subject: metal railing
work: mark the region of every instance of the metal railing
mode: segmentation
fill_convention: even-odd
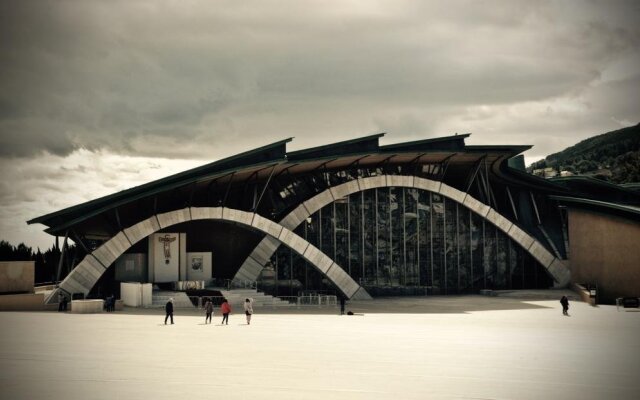
[[[298,308],[303,307],[334,307],[338,305],[338,298],[334,295],[312,295],[308,296],[281,296],[269,298],[267,297],[254,300],[253,308],[269,307],[276,308],[274,307],[290,306]],[[213,303],[214,309],[219,309],[225,298],[222,296],[187,296],[190,302],[181,301],[184,297],[174,299],[174,308],[181,309],[203,309],[208,299]],[[151,307],[161,308],[164,304],[155,304]],[[237,312],[238,304],[232,304]]]
[[[233,280],[226,280],[228,281],[227,288],[228,290],[235,289],[257,289],[258,286],[257,281],[251,280],[239,280],[235,279]]]

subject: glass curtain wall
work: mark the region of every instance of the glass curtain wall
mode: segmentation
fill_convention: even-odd
[[[330,257],[373,295],[451,294],[476,292],[481,289],[549,288],[554,283],[546,270],[515,242],[489,222],[460,204],[438,194],[413,188],[385,187],[356,193],[329,204],[308,218],[295,231]],[[273,259],[277,267],[279,295],[295,295],[301,292],[330,292],[334,290],[330,283],[313,267],[285,246],[280,246]]]

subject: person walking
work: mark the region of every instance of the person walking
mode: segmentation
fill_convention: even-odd
[[[567,296],[565,296],[563,295],[560,301],[561,305],[562,303],[563,311],[563,315],[564,315],[568,316],[569,302]]]
[[[247,298],[246,299],[244,303],[244,307],[247,323],[247,325],[250,325],[251,317],[253,313],[252,302],[253,304],[253,299]]]
[[[115,296],[112,294],[106,298],[106,304],[107,312],[113,312],[115,308]]]
[[[171,323],[172,324],[174,324],[173,315],[174,308],[173,303],[173,298],[170,298],[166,304],[165,307],[166,314],[164,324],[167,325],[167,321],[170,317]]]
[[[220,324],[225,324],[225,321],[228,326],[228,317],[231,311],[231,308],[226,298],[222,300],[224,301],[221,305],[221,311],[223,315],[222,323]]]
[[[343,315],[345,314],[345,310],[346,300],[344,296],[342,294],[340,297],[340,314]]]
[[[59,303],[58,312],[61,312],[66,311],[67,306],[66,303],[66,297],[62,291],[60,290],[59,289],[58,295],[58,299]]]
[[[206,314],[205,320],[205,324],[210,323],[212,323],[211,322],[213,311],[214,310],[212,301],[208,298],[206,302],[204,307]]]

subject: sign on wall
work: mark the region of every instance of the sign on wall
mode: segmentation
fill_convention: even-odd
[[[191,281],[200,280],[209,280],[212,276],[212,252],[191,252],[187,254],[187,280]]]

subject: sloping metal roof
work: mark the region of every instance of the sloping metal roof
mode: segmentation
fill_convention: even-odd
[[[28,224],[40,223],[50,226],[47,222],[54,218],[72,213],[86,211],[95,213],[96,209],[117,207],[118,205],[204,179],[229,173],[240,169],[277,162],[282,162],[286,160],[286,144],[294,138],[289,138],[204,165],[141,185],[64,209],[29,220]]]
[[[621,215],[639,220],[640,220],[640,207],[632,206],[623,204],[575,197],[559,196],[551,195],[550,198],[556,200],[562,204],[573,206],[579,208],[584,208],[598,211],[610,214]]]
[[[285,147],[293,138],[288,138],[245,152],[129,189],[31,219],[28,224],[40,223],[50,227],[47,232],[58,231],[92,217],[131,202],[194,183],[217,179],[222,182],[232,180],[231,176],[265,177],[272,173],[276,175],[286,169],[300,173],[313,170],[319,166],[340,168],[353,162],[362,160],[373,165],[391,157],[398,163],[419,158],[421,162],[434,162],[455,156],[459,157],[461,162],[473,154],[490,154],[492,159],[497,162],[508,159],[531,147],[529,146],[464,146],[464,139],[471,135],[465,134],[380,146],[378,141],[385,133],[379,133],[363,137],[312,148],[288,152]]]

